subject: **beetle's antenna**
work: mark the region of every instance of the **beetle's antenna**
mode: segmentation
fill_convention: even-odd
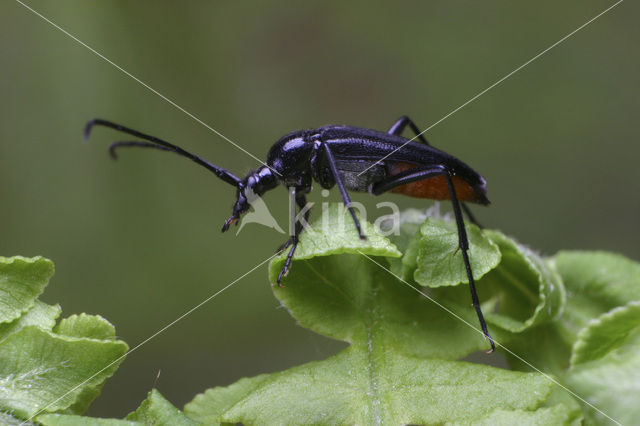
[[[108,148],[110,156],[115,160],[117,160],[118,156],[115,150],[120,147],[132,147],[151,148],[165,151],[174,152],[176,151],[161,145],[157,145],[149,142],[135,141],[120,141],[114,142]]]
[[[120,131],[148,141],[150,142],[129,141],[117,142],[110,145],[109,150],[112,157],[117,158],[115,150],[120,147],[135,147],[152,148],[172,152],[187,158],[202,166],[212,172],[222,180],[236,187],[241,183],[241,179],[236,176],[232,173],[213,164],[177,146],[158,138],[126,127],[112,122],[100,119],[95,119],[88,122],[85,128],[84,134],[85,140],[89,139],[91,131],[94,125],[100,125]]]

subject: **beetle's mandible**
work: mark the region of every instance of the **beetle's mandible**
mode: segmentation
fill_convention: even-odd
[[[236,199],[231,216],[226,220],[222,228],[223,233],[250,208],[250,201],[279,185],[284,185],[292,191],[297,207],[303,209],[313,181],[327,189],[337,186],[361,238],[366,239],[351,203],[348,191],[368,192],[375,196],[389,191],[421,198],[451,200],[458,231],[459,249],[462,254],[472,299],[483,333],[489,340],[492,352],[496,347],[489,333],[480,306],[468,254],[469,244],[462,214],[463,209],[472,222],[476,222],[465,202],[488,205],[485,179],[462,161],[430,145],[412,120],[404,115],[386,132],[341,125],[328,125],[315,129],[295,131],[281,138],[271,147],[264,165],[249,173],[243,179],[171,143],[106,120],[94,119],[85,127],[85,138],[89,137],[92,127],[96,125],[106,126],[141,139],[140,141],[119,141],[111,144],[109,150],[114,158],[116,149],[124,147],[153,148],[171,152],[188,158],[211,171],[222,180],[236,187]],[[289,269],[303,226],[297,221],[293,234],[280,250],[289,249],[286,260],[277,280],[279,285]],[[408,126],[416,135],[412,140],[401,135]],[[309,209],[303,218],[308,221]]]

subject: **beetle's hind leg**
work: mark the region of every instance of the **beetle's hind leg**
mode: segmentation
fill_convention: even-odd
[[[388,132],[390,134],[401,136],[405,129],[407,124],[416,135],[413,139],[418,138],[423,144],[430,145],[424,136],[422,131],[420,131],[416,124],[407,116],[402,116],[392,125]]]
[[[301,221],[296,221],[294,228],[294,234],[278,249],[278,253],[283,251],[290,246],[290,249],[284,264],[278,276],[277,281],[278,286],[282,287],[281,282],[284,276],[286,276],[290,268],[291,262],[299,241],[299,236],[304,230],[304,226]],[[305,193],[309,191],[304,191],[298,188],[293,188],[292,191],[295,198],[295,203],[300,210],[304,209],[307,203]],[[310,209],[307,209],[304,214],[304,219],[305,223],[309,221]],[[295,206],[292,199],[292,209],[293,217],[295,217]]]
[[[470,289],[473,304],[480,323],[483,334],[489,340],[491,347],[488,353],[495,351],[495,344],[488,331],[487,326],[480,305],[476,289],[468,254],[469,244],[460,205],[450,173],[446,167],[442,165],[435,165],[433,166],[417,167],[390,177],[372,186],[371,191],[373,195],[378,195],[399,186],[437,176],[444,176],[448,187],[453,208],[458,232],[459,248],[462,254]]]
[[[462,209],[471,223],[475,224],[478,227],[482,229],[484,228],[477,220],[470,209],[465,202],[460,202]]]
[[[397,135],[401,136],[408,125],[416,135],[416,136],[419,140],[425,144],[430,146],[429,142],[426,139],[423,135],[423,131],[420,131],[418,127],[413,120],[412,120],[407,116],[402,116],[394,123],[388,131],[389,134]],[[468,206],[464,203],[461,203],[462,208],[469,220],[477,226],[483,228],[472,213]]]

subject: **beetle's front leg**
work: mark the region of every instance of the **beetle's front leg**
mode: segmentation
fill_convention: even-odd
[[[297,190],[296,187],[289,187],[289,217],[290,221],[289,226],[289,232],[290,238],[283,244],[278,248],[277,252],[280,253],[293,244],[296,233],[297,222],[296,207]]]
[[[286,259],[285,263],[278,276],[277,281],[278,286],[282,287],[281,281],[284,276],[286,276],[290,268],[290,265],[298,243],[300,234],[304,231],[304,225],[301,220],[296,220],[296,205],[302,212],[306,205],[306,194],[308,189],[294,187],[291,190],[291,200],[290,204],[291,210],[291,215],[294,221],[293,234],[285,244],[279,248],[279,252],[284,250],[288,247],[291,247]],[[304,211],[304,223],[306,224],[308,221],[310,213],[310,208]]]

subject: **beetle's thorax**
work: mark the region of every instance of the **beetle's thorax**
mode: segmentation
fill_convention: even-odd
[[[312,130],[300,130],[289,134],[283,137],[274,144],[270,150],[267,157],[267,164],[276,175],[279,182],[287,186],[301,187],[310,186],[311,182],[310,167],[312,158],[319,145],[316,132]]]

